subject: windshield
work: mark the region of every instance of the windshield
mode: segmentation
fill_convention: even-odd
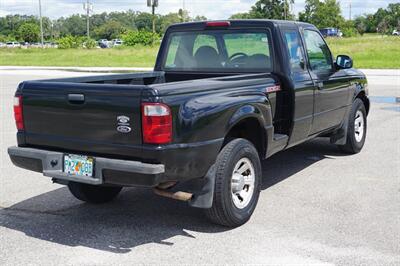
[[[270,49],[271,45],[270,41],[269,32],[265,31],[214,30],[212,31],[184,32],[172,33],[169,37],[166,55],[164,59],[163,68],[166,71],[188,71],[211,72],[270,72],[272,64]]]

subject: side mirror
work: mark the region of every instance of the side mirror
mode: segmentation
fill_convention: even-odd
[[[345,69],[352,68],[353,66],[353,62],[352,58],[346,55],[338,55],[336,59],[336,66],[340,69]]]

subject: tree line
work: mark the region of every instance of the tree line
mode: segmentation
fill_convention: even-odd
[[[367,14],[359,16],[353,20],[346,20],[341,14],[339,0],[306,0],[304,10],[296,16],[290,13],[290,4],[294,4],[294,0],[257,0],[249,11],[232,15],[230,19],[280,19],[297,20],[314,24],[319,28],[334,27],[341,29],[345,36],[350,36],[367,32],[376,32],[387,33],[396,28],[400,28],[400,3],[390,3],[387,8],[380,8],[373,14]],[[96,14],[90,16],[91,39],[113,39],[132,32],[151,32],[153,16],[149,13],[129,10],[125,12],[115,12]],[[17,15],[0,16],[0,41],[20,41],[35,42],[39,41],[40,31],[38,17],[30,15]],[[44,40],[55,40],[68,36],[77,37],[86,35],[86,15],[75,14],[70,16],[52,20],[47,17],[43,17]],[[161,35],[170,24],[186,21],[196,21],[207,20],[205,16],[190,17],[186,11],[179,10],[179,12],[162,15],[156,15],[156,33]]]
[[[318,29],[329,27],[333,27],[341,29],[345,36],[353,36],[357,34],[372,33],[379,32],[383,34],[389,33],[395,29],[400,29],[400,3],[394,3],[388,4],[387,8],[380,8],[373,14],[365,14],[357,17],[353,20],[347,20],[342,16],[339,0],[306,0],[304,10],[297,15],[297,20],[314,24]],[[294,0],[258,0],[251,8],[248,12],[234,14],[229,18],[234,19],[296,19],[295,14],[288,14],[289,5],[294,3]]]
[[[90,37],[94,39],[113,39],[118,38],[123,34],[132,31],[152,31],[152,23],[153,17],[151,13],[129,10],[125,12],[115,12],[96,14],[90,15]],[[0,18],[0,41],[11,41],[15,40],[19,41],[38,42],[40,38],[39,20],[37,16],[16,14],[14,15],[8,15]],[[56,40],[60,38],[70,36],[77,37],[86,35],[86,23],[87,19],[86,15],[75,14],[68,17],[62,17],[53,21],[47,17],[43,17],[43,31],[45,40]],[[179,12],[162,15],[155,15],[156,25],[156,34],[162,34],[169,25],[176,23],[187,21],[193,21],[208,20],[203,16],[189,17],[186,11],[179,10]]]

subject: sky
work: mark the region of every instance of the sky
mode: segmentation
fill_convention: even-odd
[[[252,5],[257,1],[255,0],[159,0],[159,6],[155,11],[160,14],[166,14],[170,12],[176,12],[185,5],[185,9],[189,11],[190,16],[203,15],[210,19],[226,19],[230,16],[235,13],[248,11]],[[42,4],[42,14],[53,19],[78,13],[84,14],[83,4],[87,0],[41,0]],[[145,11],[150,12],[150,8],[146,6],[146,0],[90,0],[93,5],[93,12],[98,13],[114,11],[125,11],[131,9],[137,11]],[[345,18],[349,18],[349,8],[350,2],[352,7],[352,18],[365,13],[374,13],[379,7],[386,8],[389,3],[400,3],[400,0],[339,0],[342,10],[342,14]],[[8,14],[19,14],[38,15],[39,11],[38,4],[39,0],[0,0],[0,16],[4,16]],[[296,0],[292,10],[296,14],[304,9],[304,4],[305,0]]]

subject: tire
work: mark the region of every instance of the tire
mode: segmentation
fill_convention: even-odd
[[[98,186],[80,183],[74,182],[69,182],[68,187],[73,196],[78,199],[82,201],[95,204],[99,204],[108,202],[114,199],[119,193],[122,189],[122,187],[112,187]]]
[[[215,186],[212,207],[204,211],[209,220],[217,224],[230,227],[237,227],[247,222],[250,218],[257,204],[261,187],[261,179],[262,175],[260,159],[257,151],[253,144],[246,139],[232,139],[220,152],[215,163]],[[246,169],[247,165],[249,169],[239,175],[240,169]],[[236,175],[233,174],[235,169],[239,170]],[[242,193],[243,197],[237,193]],[[248,174],[252,172],[252,176]]]
[[[346,145],[338,145],[339,149],[345,153],[354,154],[359,153],[362,149],[364,145],[366,137],[367,129],[367,119],[366,110],[363,101],[360,99],[356,98],[352,106],[349,116]]]

